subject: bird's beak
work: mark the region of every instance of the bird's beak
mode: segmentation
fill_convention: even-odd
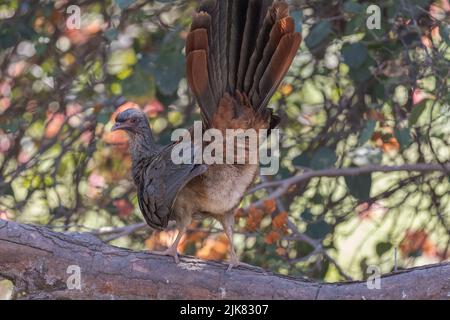
[[[124,129],[124,127],[123,123],[116,122],[113,126],[111,130],[113,132],[115,131]]]

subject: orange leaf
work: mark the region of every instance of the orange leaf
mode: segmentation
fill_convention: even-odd
[[[154,118],[158,116],[158,114],[164,111],[164,107],[163,104],[156,99],[154,99],[146,105],[144,106],[143,110],[149,117]]]
[[[235,215],[236,220],[237,219],[241,218],[245,216],[245,210],[242,208],[238,208],[235,212],[234,217]]]
[[[2,210],[0,210],[0,220],[7,220],[7,221],[12,219],[12,214],[9,213],[9,212]]]
[[[250,207],[249,209],[249,213],[246,222],[246,230],[252,232],[257,230],[260,224],[262,219],[264,216],[264,212],[261,210],[254,207]]]
[[[382,135],[380,131],[376,131],[372,136],[372,138],[371,138],[373,142],[376,142],[378,146],[378,141],[382,139]]]
[[[393,150],[398,150],[400,149],[400,145],[396,138],[392,135],[392,129],[390,128],[385,127],[384,129],[386,133],[383,137],[383,133],[378,131],[373,134],[372,139],[376,146],[386,152]]]
[[[207,239],[205,245],[201,249],[197,251],[197,256],[204,259],[217,260],[224,259],[227,255],[229,244],[227,236],[222,233],[215,238],[211,238]]]
[[[293,91],[293,86],[289,84],[285,84],[287,85],[282,85],[280,88],[280,92],[285,96],[289,96]]]
[[[400,145],[396,138],[393,137],[389,139],[388,140],[387,142],[383,143],[382,147],[383,151],[387,152],[390,151],[394,150],[398,150],[400,149]]]
[[[285,211],[282,212],[277,215],[277,216],[272,219],[272,225],[274,228],[275,229],[281,230],[285,229],[287,222],[288,213]]]
[[[270,245],[279,240],[281,237],[279,233],[275,231],[272,231],[268,233],[265,238],[265,243]]]
[[[423,230],[408,230],[404,238],[400,244],[400,251],[404,256],[408,256],[419,251],[420,251],[427,256],[433,257],[437,255],[437,249],[435,245],[431,241],[427,233]]]
[[[145,245],[147,249],[152,250],[156,250],[160,251],[171,246],[176,237],[178,233],[176,230],[169,230],[167,231],[155,232],[145,241]],[[180,246],[184,241],[184,235],[181,241]]]
[[[372,120],[379,121],[384,121],[386,120],[384,114],[380,111],[373,109],[369,109],[368,114],[367,112],[367,117]]]
[[[112,131],[106,132],[104,133],[102,139],[108,144],[116,145],[119,146],[123,145],[128,146],[128,137],[127,133],[121,130],[120,131],[116,131],[110,132]]]
[[[47,125],[45,131],[45,137],[49,139],[55,137],[60,131],[64,123],[65,119],[65,115],[60,113],[57,113],[52,116]]]
[[[276,200],[274,199],[268,199],[270,200],[265,200],[263,204],[263,207],[266,214],[270,214],[274,212],[275,211],[277,206],[276,204]]]
[[[118,199],[113,201],[113,205],[115,206],[119,213],[119,216],[124,219],[130,216],[130,215],[134,210],[134,208],[132,204],[126,199]]]
[[[187,242],[191,242],[193,243],[203,241],[208,235],[208,233],[203,231],[193,231],[195,232],[191,232],[187,235],[186,240]]]
[[[285,256],[286,254],[287,253],[285,248],[280,247],[276,249],[276,253],[280,256]]]

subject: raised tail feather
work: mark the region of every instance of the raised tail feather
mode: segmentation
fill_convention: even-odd
[[[213,126],[213,119],[224,97],[231,97],[244,96],[256,113],[267,115],[266,106],[287,72],[295,56],[301,41],[301,35],[295,32],[294,20],[289,16],[288,4],[282,0],[203,0],[195,16],[186,41],[187,71],[187,78],[190,86],[200,106],[205,124],[209,127]],[[277,122],[274,116],[269,123],[271,127]]]

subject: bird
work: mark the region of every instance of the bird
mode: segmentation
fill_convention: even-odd
[[[296,28],[294,19],[290,16],[288,4],[283,0],[203,0],[194,14],[191,26],[186,38],[186,76],[190,89],[199,105],[204,130],[215,129],[223,133],[228,129],[272,130],[279,125],[280,119],[268,106],[271,98],[281,84],[297,53],[302,39]],[[175,220],[178,233],[172,245],[160,254],[170,256],[178,263],[179,259],[177,247],[191,222],[196,219],[213,218],[220,222],[229,241],[229,269],[242,265],[238,258],[233,245],[233,229],[235,213],[248,189],[256,178],[259,166],[253,163],[209,164],[199,163],[175,164],[170,157],[178,141],[164,146],[157,143],[153,135],[146,115],[138,109],[129,109],[117,114],[112,131],[125,130],[129,137],[129,146],[132,162],[132,177],[137,189],[137,196],[140,209],[148,225],[156,230],[166,230],[170,221]]]

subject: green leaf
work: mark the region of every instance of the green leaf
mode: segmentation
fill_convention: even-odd
[[[54,185],[54,181],[51,175],[47,175],[44,177],[44,181],[43,181],[45,186],[48,187],[52,187]]]
[[[116,3],[121,10],[122,8],[122,10],[127,8],[132,5],[135,1],[133,0],[115,0]]]
[[[314,196],[313,196],[311,200],[312,202],[312,203],[316,204],[321,205],[323,204],[325,200],[323,196],[319,193],[321,192],[316,192]]]
[[[182,51],[184,44],[181,40],[178,34],[178,29],[168,33],[164,39],[159,53],[147,56],[147,68],[149,72],[153,74],[156,82],[156,85],[161,93],[168,96],[174,94],[178,88],[180,80],[185,76],[185,59],[182,53]]]
[[[331,32],[331,25],[329,21],[320,21],[312,27],[311,31],[305,39],[305,43],[308,48],[311,49],[317,46],[328,37],[328,36]]]
[[[415,125],[420,117],[424,111],[426,107],[426,101],[427,100],[423,101],[417,105],[414,106],[411,113],[409,117],[409,122],[408,120],[409,126],[410,128]]]
[[[362,14],[353,16],[351,20],[346,23],[345,30],[345,35],[352,35],[355,33],[363,31],[364,28],[365,30],[366,23],[366,19],[365,15]]]
[[[320,239],[324,238],[327,234],[331,232],[332,228],[331,227],[328,223],[323,220],[315,222],[308,224],[308,225],[306,229],[305,234],[314,239]]]
[[[315,170],[319,170],[328,168],[333,167],[337,159],[336,155],[335,155],[334,151],[329,148],[325,147],[320,147],[316,152],[312,158],[311,163],[311,168]]]
[[[304,241],[297,241],[295,245],[295,249],[296,249],[298,254],[297,255],[298,258],[307,256],[309,254],[314,250],[314,247],[310,244]]]
[[[306,153],[303,153],[299,155],[292,160],[292,164],[295,166],[304,167],[310,168],[311,158],[310,154]]]
[[[381,256],[392,248],[392,244],[388,242],[381,242],[376,245],[376,252],[379,257],[381,257]]]
[[[290,12],[291,17],[294,19],[295,23],[295,32],[301,33],[302,31],[302,25],[303,15],[303,11],[297,10]]]
[[[103,34],[110,42],[117,39],[118,35],[118,30],[116,29],[110,29],[106,31]]]
[[[311,213],[310,209],[307,208],[306,210],[301,213],[301,219],[306,222],[311,222],[313,218],[313,214]]]
[[[31,181],[31,187],[34,189],[38,189],[42,187],[43,181],[41,177],[42,176],[37,175],[33,177]]]
[[[383,101],[384,101],[385,97],[386,97],[386,93],[385,84],[381,82],[379,82],[371,89],[373,89],[373,93],[375,96],[377,98]]]
[[[349,44],[344,45],[342,49],[342,56],[343,54],[344,61],[349,67],[354,69],[359,68],[364,64],[368,57],[368,53],[367,49],[365,45],[359,42],[355,43]]]
[[[13,118],[15,119],[11,119],[7,124],[2,124],[2,128],[8,133],[13,133],[19,130],[21,125],[23,122],[24,121],[20,118]]]
[[[412,141],[412,140],[409,128],[400,128],[402,129],[396,128],[394,132],[396,138],[400,145],[401,149],[403,149],[409,145]]]
[[[348,13],[352,13],[356,14],[357,13],[361,13],[363,10],[364,9],[362,5],[356,2],[352,1],[346,1],[343,6],[343,10]]]
[[[133,66],[138,62],[135,51],[131,48],[119,50],[113,52],[109,57],[107,65],[109,73],[115,75],[120,75],[125,72],[125,73]],[[125,77],[121,76],[120,78],[122,79]]]
[[[68,163],[70,160],[70,158],[68,157],[63,158],[63,159],[60,163],[57,169],[56,173],[58,177],[64,177],[68,169]]]
[[[36,54],[39,55],[43,55],[46,51],[48,46],[46,45],[48,44],[41,43],[37,43],[35,44]]]
[[[149,98],[153,97],[155,93],[154,86],[154,80],[151,74],[147,73],[139,62],[131,76],[127,78],[122,81],[122,85],[123,91],[127,98],[133,99],[140,98]]]
[[[4,30],[2,26],[2,28],[0,28],[0,49],[5,49],[14,46],[19,40],[17,33],[12,30],[5,28]]]
[[[184,61],[182,55],[175,52],[175,53],[170,54],[162,56],[158,59],[158,64],[155,64],[160,67],[158,72],[154,73],[156,84],[159,90],[165,95],[170,95],[174,93],[177,89],[180,81],[184,75]]]
[[[1,188],[1,194],[5,195],[9,195],[14,197],[15,196],[14,191],[11,185],[12,184],[6,184],[5,186]]]
[[[292,176],[292,172],[287,168],[285,166],[281,166],[281,167],[278,172],[277,177],[281,179],[285,179]]]
[[[368,269],[368,265],[367,261],[368,259],[369,258],[365,257],[360,261],[359,266],[361,271],[363,275],[365,275]]]
[[[96,118],[98,123],[104,124],[108,123],[111,115],[111,112],[106,108],[102,108],[102,110],[98,113]]]
[[[367,81],[372,75],[370,68],[374,65],[374,60],[369,56],[367,56],[367,58],[363,64],[363,65],[358,68],[350,68],[349,76],[356,82],[359,83]]]
[[[444,41],[445,41],[448,46],[450,46],[450,25],[447,25],[443,24],[439,27],[440,35]]]
[[[361,132],[358,141],[359,145],[362,145],[366,143],[373,135],[376,125],[376,121],[372,120],[369,120],[364,128]]]
[[[345,177],[345,181],[351,195],[357,199],[363,201],[369,199],[372,185],[372,174],[360,174],[362,175],[350,176]]]

